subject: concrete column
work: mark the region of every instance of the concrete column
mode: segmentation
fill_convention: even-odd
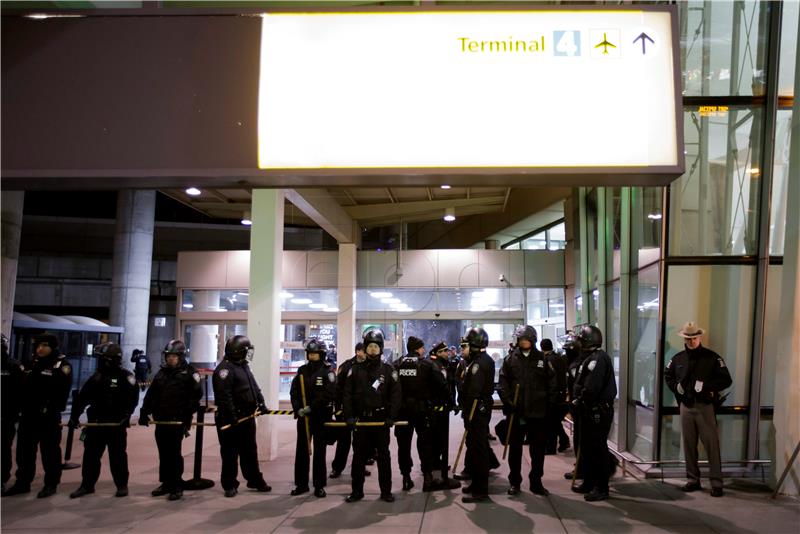
[[[116,227],[114,242],[113,267],[111,291],[110,321],[112,325],[124,327],[125,331],[122,337],[123,363],[127,368],[131,368],[130,356],[134,349],[146,350],[150,294],[155,204],[155,190],[140,191],[126,190],[118,192]]]
[[[284,207],[284,192],[278,189],[255,189],[253,193],[251,212],[252,216],[250,267],[250,288],[247,333],[255,348],[252,370],[262,390],[267,406],[274,410],[278,406],[280,361],[281,357],[280,342],[281,315],[280,294],[282,287],[282,266]],[[261,459],[275,459],[278,449],[277,434],[269,416],[258,419],[258,445]],[[269,481],[269,472],[265,475]]]
[[[2,286],[2,333],[10,336],[17,272],[24,197],[24,192],[2,192],[2,219],[1,223],[2,233],[0,244],[2,251],[2,278],[0,282]]]
[[[781,286],[780,316],[784,327],[779,330],[778,346],[775,379],[775,404],[773,422],[776,430],[775,441],[776,449],[775,476],[780,477],[800,439],[800,348],[800,292],[800,216],[800,101],[797,97],[800,93],[800,40],[796,56],[795,97],[792,111],[790,156],[787,193],[787,204],[785,226],[785,239]],[[800,457],[794,463],[781,488],[781,494],[800,495]]]
[[[337,315],[337,363],[344,361],[354,355],[356,320],[356,278],[357,252],[355,243],[339,244],[338,265],[338,305],[339,311]]]

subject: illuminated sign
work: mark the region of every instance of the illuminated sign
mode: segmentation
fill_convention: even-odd
[[[510,171],[531,175],[553,173],[587,175],[615,172],[674,178],[683,172],[683,155],[674,7],[641,6],[618,9],[471,11],[432,10],[296,13],[270,13],[263,17],[259,101],[259,167],[264,169],[301,174],[305,171],[401,173],[410,169],[423,174],[457,174],[466,171]]]

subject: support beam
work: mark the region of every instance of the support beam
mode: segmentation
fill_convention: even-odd
[[[339,204],[325,189],[287,189],[285,193],[286,198],[312,219],[318,225],[340,243],[355,243],[358,247],[360,244],[360,233],[357,222]]]

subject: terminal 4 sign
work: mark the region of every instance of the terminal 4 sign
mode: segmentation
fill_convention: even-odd
[[[514,185],[569,185],[602,183],[652,185],[666,184],[684,171],[676,11],[674,6],[628,6],[614,9],[536,8],[497,10],[433,10],[322,12],[282,12],[263,15],[258,132],[259,167],[275,173],[324,176],[364,175],[385,176],[497,176]]]

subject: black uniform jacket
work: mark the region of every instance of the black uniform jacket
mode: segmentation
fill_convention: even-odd
[[[446,376],[434,364],[431,360],[421,358],[416,354],[410,354],[398,360],[394,366],[398,374],[402,392],[402,399],[401,410],[409,414],[419,412],[428,412],[434,405],[441,405],[442,399],[446,397]]]
[[[679,403],[689,406],[693,406],[695,402],[706,404],[713,404],[719,401],[719,392],[731,386],[732,380],[729,371],[721,357],[713,351],[700,345],[697,349],[682,351],[672,357],[665,370],[665,381]],[[697,382],[702,382],[701,392],[696,391]],[[678,383],[682,386],[684,393],[680,394],[677,390]]]
[[[293,408],[295,412],[308,405],[311,409],[310,417],[317,419],[329,419],[331,415],[331,406],[336,394],[336,376],[332,367],[326,360],[317,362],[309,362],[299,368],[291,384],[290,391],[290,397]],[[305,405],[303,401],[300,380],[301,375],[303,379],[306,399]]]
[[[579,404],[589,408],[600,406],[612,406],[617,393],[613,364],[608,354],[604,350],[596,349],[583,360],[578,368],[576,381],[574,386],[573,397]]]
[[[234,424],[240,419],[254,414],[259,405],[264,404],[264,399],[261,391],[246,360],[235,362],[226,358],[215,369],[212,380],[217,410],[215,416],[217,425],[221,427],[230,424]]]
[[[493,403],[492,395],[494,390],[495,362],[489,355],[482,351],[471,356],[470,360],[465,365],[463,386],[460,400],[463,418],[469,420],[471,408],[477,398],[476,413],[490,413]]]
[[[28,416],[49,414],[58,417],[65,410],[72,383],[72,368],[64,356],[52,353],[48,356],[43,358],[35,358],[26,379],[22,394],[21,411],[23,417]]]
[[[519,393],[514,412],[519,416],[529,418],[540,418],[546,416],[548,405],[557,403],[557,384],[558,380],[554,369],[546,360],[543,353],[532,347],[527,356],[517,346],[505,360],[501,368],[499,380],[499,393],[501,400],[506,407],[514,405],[515,386],[519,383]]]
[[[145,396],[139,417],[153,416],[156,421],[190,421],[197,410],[199,401],[202,395],[201,377],[195,368],[184,362],[176,367],[162,366],[154,378]]]
[[[114,423],[123,422],[127,426],[128,420],[138,404],[139,396],[139,390],[134,375],[130,372],[120,367],[112,367],[99,370],[92,375],[82,387],[72,406],[71,419],[77,420],[88,405],[87,417],[89,422],[103,422]]]
[[[369,358],[363,362],[356,363],[349,369],[346,381],[343,401],[344,407],[344,415],[346,419],[361,418],[377,420],[384,420],[388,418],[396,421],[400,407],[402,395],[398,372],[390,365],[382,362],[378,358],[373,359]]]

